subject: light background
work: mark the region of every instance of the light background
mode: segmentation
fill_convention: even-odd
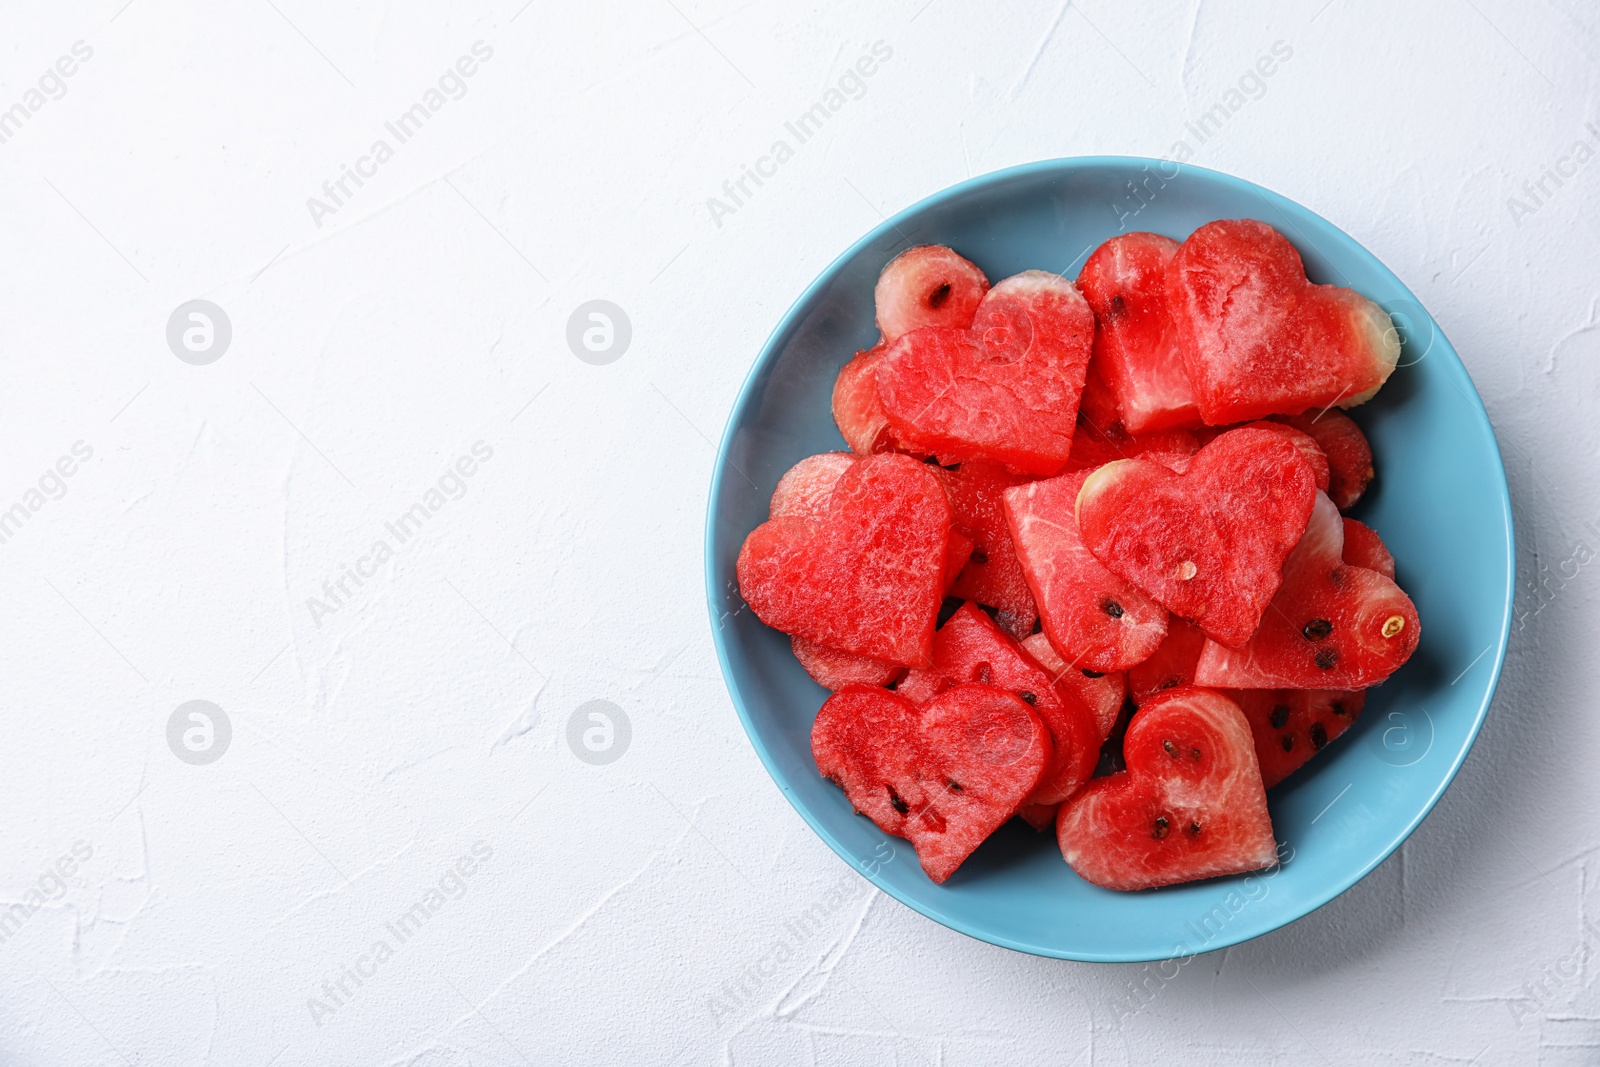
[[[1600,1059],[1596,788],[1597,499],[1598,163],[1526,193],[1578,141],[1600,150],[1600,10],[1579,2],[1027,3],[774,4],[665,0],[594,4],[125,0],[22,5],[0,9],[0,110],[82,40],[93,56],[0,149],[0,512],[18,502],[80,440],[94,456],[0,548],[5,741],[0,747],[0,906],[50,895],[0,946],[0,1063],[25,1065],[687,1063],[1591,1064]],[[1183,139],[1198,163],[1262,183],[1327,216],[1373,250],[1420,296],[1467,362],[1502,441],[1519,521],[1519,620],[1499,697],[1463,774],[1412,840],[1358,887],[1293,927],[1173,969],[1073,964],[1021,956],[949,932],[873,891],[812,835],[767,778],[743,735],[715,665],[700,568],[704,503],[720,427],[753,356],[790,301],[835,255],[886,215],[967,176],[1038,158],[1084,154],[1170,155]],[[315,221],[306,205],[479,40],[493,57],[335,213]],[[707,205],[879,40],[893,52],[858,94],[730,216]],[[329,615],[307,609],[478,441],[493,452],[453,499]],[[330,1014],[307,1006],[479,842],[492,853],[426,923]],[[233,723],[232,745],[209,766],[180,763],[165,740],[169,715],[190,699],[215,701]],[[200,297],[226,309],[234,340],[210,366],[181,363],[164,338],[172,309]],[[613,300],[632,320],[632,344],[608,366],[579,361],[565,342],[569,315],[590,299]],[[568,717],[589,700],[612,701],[631,722],[632,741],[611,764],[582,763],[567,742]],[[1188,130],[1280,41],[1293,53],[1204,145]],[[78,843],[91,854],[57,892],[49,870]]]

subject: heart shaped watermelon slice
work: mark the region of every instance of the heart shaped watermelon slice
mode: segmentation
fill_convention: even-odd
[[[1021,568],[1039,606],[1044,632],[1061,657],[1072,665],[1104,673],[1124,670],[1148,658],[1162,641],[1167,627],[1167,610],[1106,567],[1088,549],[1078,531],[1075,509],[1079,493],[1091,473],[1083,470],[1007,489],[1004,502]]]
[[[867,815],[884,832],[911,840],[925,873],[936,883],[943,883],[979,845],[1014,814],[1037,784],[1050,756],[1050,738],[1039,716],[1017,694],[986,685],[962,685],[944,692],[922,708],[892,691],[856,686],[845,687],[822,705],[811,731],[812,751],[820,772],[841,787],[857,812]]]
[[[1183,364],[1176,330],[1167,306],[1166,271],[1180,245],[1171,239],[1154,233],[1134,232],[1112,238],[1092,253],[1079,274],[1078,285],[1096,317],[1093,365],[1115,402],[1120,424],[1131,434],[1197,425],[1201,420],[1196,395]]]
[[[1016,693],[1036,711],[1049,732],[1054,750],[1045,772],[1028,801],[1033,804],[1055,804],[1074,794],[1093,774],[1102,740],[1095,717],[1086,703],[1072,688],[1056,684],[1055,678],[981,610],[968,601],[936,633],[932,667],[911,671],[898,686],[896,693],[923,706],[954,686],[971,683],[996,686]]]
[[[1226,688],[1363,689],[1382,682],[1408,659],[1418,643],[1420,627],[1414,604],[1394,582],[1379,572],[1348,564],[1343,560],[1344,524],[1337,509],[1325,494],[1318,493],[1314,511],[1303,537],[1283,567],[1283,582],[1258,629],[1246,644],[1234,649],[1209,640],[1196,665],[1195,680],[1198,685]]]
[[[878,394],[897,439],[910,449],[936,455],[944,465],[982,458],[1002,463],[1017,473],[1054,474],[1068,459],[1093,338],[1094,316],[1072,283],[1049,272],[1027,271],[1001,281],[984,297],[968,330],[928,327],[906,333],[890,345],[877,370]]]
[[[747,537],[735,566],[741,594],[766,625],[827,647],[909,666],[925,665],[930,661],[935,621],[943,593],[952,513],[942,486],[927,465],[900,455],[876,455],[857,461],[837,479],[825,519],[783,517],[763,523]]]
[[[1168,300],[1188,378],[1194,387],[1201,415],[1208,424],[1223,425],[1338,406],[1349,408],[1370,399],[1390,376],[1400,355],[1400,342],[1388,314],[1374,302],[1348,289],[1309,283],[1299,253],[1283,235],[1262,221],[1225,219],[1199,227],[1181,246],[1166,269]]]
[[[1159,694],[1133,715],[1124,742],[1126,769],[1096,780],[1063,806],[1058,817],[1058,841],[1067,863],[1085,880],[1108,889],[1134,890],[1262,869],[1278,861],[1251,729],[1239,707],[1220,693],[1194,687],[1182,687]]]
[[[1122,460],[1102,466],[1086,479],[1077,497],[1076,518],[1084,545],[1110,570],[1177,615],[1197,623],[1214,640],[1238,647],[1248,641],[1281,583],[1283,562],[1304,531],[1317,493],[1312,468],[1298,448],[1279,433],[1245,427],[1222,434],[1196,454],[1181,474],[1149,459]]]

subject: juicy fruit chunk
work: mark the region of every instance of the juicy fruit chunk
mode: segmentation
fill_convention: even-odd
[[[1019,473],[1054,474],[1068,459],[1092,343],[1093,315],[1072,283],[1044,271],[1027,271],[1001,281],[982,299],[969,330],[925,326],[892,342],[877,371],[878,394],[896,437],[908,448],[933,454],[946,464],[976,459],[992,459]]]
[[[877,455],[856,462],[837,481],[825,519],[781,518],[762,523],[745,539],[736,568],[741,594],[766,625],[834,649],[912,666],[929,662],[935,621],[942,596],[951,513],[943,488],[925,464],[899,455]]]
[[[1251,730],[1238,706],[1219,693],[1185,686],[1159,695],[1134,714],[1123,743],[1127,769],[1096,780],[1063,807],[1058,820],[1058,840],[1067,863],[1086,881],[1110,889],[1133,890],[1261,869],[1277,862],[1277,853]]]
[[[1114,400],[1122,426],[1131,434],[1195,425],[1201,422],[1197,399],[1180,354],[1176,330],[1167,306],[1166,271],[1179,246],[1175,240],[1151,233],[1135,232],[1112,238],[1090,255],[1079,275],[1078,285],[1096,316],[1094,366]]]
[[[1278,414],[1294,415],[1337,405],[1348,408],[1371,398],[1394,370],[1400,351],[1399,338],[1386,311],[1352,290],[1308,282],[1301,257],[1289,241],[1269,225],[1255,220],[1224,220],[1201,226],[1183,243],[1169,265],[1166,278],[1169,306],[1177,331],[1182,358],[1204,421],[1217,426]]]
[[[915,329],[929,326],[966,328],[989,287],[988,279],[980,269],[947,246],[926,245],[910,248],[896,256],[881,272],[874,291],[877,322],[885,345]]]
[[[1161,691],[1193,683],[1195,667],[1206,642],[1205,632],[1186,620],[1174,616],[1169,618],[1166,638],[1151,656],[1128,671],[1129,694],[1135,703],[1141,705]]]
[[[1189,430],[1164,430],[1135,435],[1127,433],[1119,423],[1113,422],[1103,429],[1088,422],[1086,418],[1080,416],[1080,424],[1073,441],[1067,469],[1092,469],[1119,459],[1146,457],[1173,466],[1200,450],[1201,441]]]
[[[1272,432],[1278,432],[1298,448],[1313,470],[1316,488],[1320,491],[1326,492],[1330,485],[1330,464],[1328,458],[1316,441],[1308,434],[1293,427],[1277,421],[1263,420],[1246,424],[1246,427],[1263,429]]]
[[[1099,739],[1103,743],[1112,731],[1127,696],[1127,675],[1123,672],[1104,673],[1069,666],[1055,650],[1044,633],[1029,636],[1021,642],[1023,647],[1055,680],[1057,684],[1075,692],[1087,705],[1095,720]]]
[[[1329,496],[1341,511],[1347,510],[1357,502],[1375,477],[1373,455],[1369,442],[1357,424],[1340,410],[1331,409],[1318,414],[1307,413],[1297,416],[1279,416],[1275,419],[1306,433],[1314,439],[1327,457],[1330,467]]]
[[[1341,555],[1346,564],[1375,571],[1392,580],[1396,577],[1395,560],[1375,530],[1358,521],[1345,516],[1342,523],[1344,536],[1344,543]]]
[[[1365,703],[1365,693],[1334,690],[1228,690],[1227,695],[1239,705],[1250,725],[1264,787],[1270,789],[1295,771],[1351,726],[1359,717]]]
[[[1194,456],[1183,475],[1146,459],[1121,460],[1100,468],[1086,479],[1077,499],[1077,521],[1085,545],[1106,567],[1179,616],[1195,621],[1213,639],[1236,647],[1248,641],[1281,583],[1283,562],[1304,530],[1317,494],[1312,469],[1298,449],[1279,434],[1251,427],[1223,433]]]
[[[832,410],[835,421],[850,449],[859,456],[895,451],[896,442],[878,394],[877,383],[877,367],[888,348],[882,343],[874,348],[859,352],[841,369],[836,379],[832,395]]]
[[[1003,492],[1028,480],[1024,476],[1009,474],[998,464],[976,460],[961,464],[957,470],[939,468],[937,472],[948,493],[957,527],[971,535],[973,546],[969,559],[950,589],[951,595],[997,609],[1000,626],[1019,639],[1032,632],[1039,614],[1017,558],[1004,511]]]
[[[1249,642],[1236,650],[1208,641],[1196,666],[1196,684],[1228,688],[1362,689],[1380,683],[1407,660],[1417,645],[1420,627],[1414,604],[1392,580],[1373,570],[1347,565],[1342,558],[1344,528],[1340,514],[1326,495],[1320,494],[1304,536],[1284,565],[1282,586]]]
[[[1014,693],[989,686],[968,684],[946,691],[922,709],[893,692],[852,685],[833,695],[820,709],[810,734],[813,754],[820,772],[840,786],[856,810],[868,816],[882,831],[911,840],[926,874],[942,884],[983,841],[1014,814],[1037,783],[1049,756],[1050,737],[1037,714]]]
[[[893,684],[905,674],[906,668],[898,664],[825,647],[809,640],[796,636],[791,638],[792,651],[806,672],[820,685],[834,692],[850,684],[884,687]]]
[[[1079,534],[1075,511],[1078,495],[1090,472],[1075,472],[1007,489],[1005,501],[1014,543],[1050,643],[1068,663],[1100,672],[1121,671],[1144,660],[1157,648],[1166,632],[1167,610],[1108,569],[1090,551]]]
[[[910,672],[896,692],[915,703],[926,704],[951,687],[967,683],[979,683],[1001,687],[1022,697],[1044,721],[1054,749],[1044,774],[1028,800],[1032,804],[1055,804],[1074,794],[1093,774],[1101,742],[1095,719],[1087,704],[1071,689],[1056,684],[1054,678],[978,608],[969,602],[958,609],[936,634],[932,667]]]
[[[826,517],[834,487],[838,480],[856,461],[857,457],[846,452],[828,452],[807,457],[796,464],[779,480],[770,502],[769,518],[775,519],[789,517],[821,519]]]

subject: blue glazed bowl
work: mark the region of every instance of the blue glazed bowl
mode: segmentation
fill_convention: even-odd
[[[1464,761],[1488,710],[1505,654],[1514,606],[1514,546],[1509,494],[1495,436],[1474,386],[1452,347],[1406,287],[1370,253],[1326,220],[1279,195],[1228,175],[1153,159],[1092,157],[1039,162],[982,176],[932,196],[873,230],[831,264],[790,309],[759,355],[734,406],[716,462],[707,518],[706,574],[714,638],[731,696],[756,751],[788,800],[837,854],[888,894],[942,924],[987,942],[1035,954],[1088,961],[1144,961],[1186,956],[1246,941],[1304,916],[1352,886],[1398,847],[1433,807]],[[830,415],[831,386],[842,363],[877,339],[871,290],[882,265],[909,244],[950,244],[995,279],[1037,267],[1074,277],[1091,250],[1118,232],[1147,229],[1181,240],[1205,221],[1244,217],[1268,221],[1298,246],[1311,280],[1352,287],[1388,308],[1404,340],[1400,367],[1374,400],[1350,412],[1371,439],[1380,476],[1354,513],[1380,533],[1398,561],[1398,580],[1414,600],[1423,623],[1414,659],[1370,695],[1360,722],[1268,797],[1283,862],[1269,872],[1133,893],[1110,892],[1082,881],[1065,865],[1054,841],[1014,820],[983,845],[945,885],[924,876],[908,843],[884,835],[817,772],[808,746],[811,723],[826,695],[793,658],[787,637],[763,625],[738,595],[734,564],[745,535],[765,519],[774,484],[793,463],[812,453],[845,448]]]

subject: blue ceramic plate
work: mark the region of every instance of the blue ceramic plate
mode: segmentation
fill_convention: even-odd
[[[1493,431],[1474,386],[1452,347],[1406,287],[1367,250],[1327,221],[1279,195],[1228,175],[1155,159],[1096,157],[1039,162],[979,177],[932,196],[872,231],[829,266],[790,309],[757,358],[729,418],[711,489],[707,530],[707,587],[716,645],[728,687],[754,747],[787,798],[834,852],[887,893],[939,923],[994,944],[1041,955],[1091,961],[1148,961],[1219,949],[1269,932],[1318,908],[1373,870],[1416,828],[1457,773],[1485,717],[1503,662],[1513,608],[1514,550],[1509,494]],[[785,636],[762,625],[737,594],[734,561],[747,533],[766,518],[770,495],[783,471],[808,454],[845,448],[830,415],[831,386],[842,363],[877,339],[871,290],[882,265],[909,244],[949,244],[996,280],[1035,267],[1074,277],[1091,250],[1120,231],[1149,230],[1181,240],[1205,221],[1245,217],[1267,221],[1297,245],[1311,280],[1352,287],[1390,310],[1404,339],[1400,368],[1374,400],[1351,412],[1371,440],[1380,476],[1354,513],[1378,531],[1397,559],[1399,583],[1414,599],[1422,621],[1422,640],[1411,662],[1371,694],[1360,722],[1268,797],[1283,863],[1272,872],[1124,894],[1090,886],[1066,867],[1053,839],[1013,821],[983,845],[942,887],[924,876],[908,843],[884,835],[816,771],[809,747],[809,729],[826,693],[797,665]]]

